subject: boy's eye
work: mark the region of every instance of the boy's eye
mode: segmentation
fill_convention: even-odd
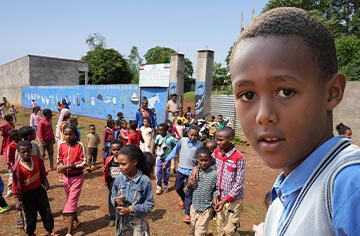
[[[278,93],[279,96],[282,97],[287,98],[292,96],[296,93],[292,90],[290,89],[281,89]]]
[[[255,95],[253,92],[246,92],[244,93],[239,96],[242,101],[249,101],[254,99]]]

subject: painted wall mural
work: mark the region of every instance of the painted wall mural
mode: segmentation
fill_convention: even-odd
[[[195,93],[195,107],[194,105],[195,115],[197,117],[202,117],[203,115],[204,110],[205,88],[205,82],[196,82],[195,87],[196,88]]]
[[[122,112],[127,120],[131,120],[135,119],[135,115],[139,105],[140,98],[138,85],[81,85],[77,86],[26,86],[22,87],[22,106],[25,108],[31,108],[31,103],[33,99],[37,102],[42,109],[47,108],[57,112],[57,102],[62,100],[63,98],[70,104],[70,111],[74,114],[98,118],[105,119],[107,114],[111,114],[116,119],[116,112]]]
[[[157,124],[162,124],[165,120],[165,114],[167,99],[167,88],[161,87],[144,87],[142,88],[141,89],[141,97],[145,96],[148,100],[148,107],[151,108],[155,108],[155,112],[157,116]]]

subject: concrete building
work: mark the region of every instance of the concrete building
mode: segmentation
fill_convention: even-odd
[[[0,79],[1,83],[0,90],[0,97],[5,96],[11,104],[21,105],[21,87],[24,86],[74,85],[79,85],[80,72],[85,72],[87,79],[88,63],[83,61],[39,56],[33,55],[28,55],[2,65],[0,65]]]

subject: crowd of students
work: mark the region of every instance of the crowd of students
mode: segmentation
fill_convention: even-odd
[[[337,72],[336,50],[333,37],[320,22],[301,9],[293,8],[278,8],[264,13],[242,32],[233,47],[230,64],[235,97],[235,103],[240,123],[249,142],[268,166],[282,170],[266,200],[271,199],[264,226],[256,227],[256,235],[358,235],[360,228],[359,223],[360,161],[359,148],[350,141],[352,133],[350,128],[341,123],[335,127],[341,136],[334,137],[332,111],[340,102],[343,96],[346,82],[344,76]],[[108,201],[111,218],[109,225],[116,225],[116,235],[151,235],[146,215],[154,208],[155,203],[150,179],[156,165],[156,195],[168,192],[169,162],[179,156],[175,187],[180,199],[179,206],[185,209],[184,221],[190,223],[190,235],[206,235],[209,223],[215,210],[218,235],[236,235],[244,196],[244,183],[245,159],[232,143],[235,133],[233,129],[222,125],[218,116],[218,128],[214,134],[215,139],[211,139],[204,145],[198,140],[199,128],[193,124],[188,128],[186,137],[174,132],[174,122],[179,111],[176,96],[172,96],[172,102],[168,109],[174,119],[155,127],[153,111],[147,107],[147,100],[143,99],[142,106],[136,115],[137,119],[128,126],[125,122],[108,119],[103,133],[105,182],[109,191]],[[5,116],[6,123],[0,128],[4,137],[1,151],[6,153],[8,165],[12,172],[12,193],[15,198],[18,211],[22,208],[25,214],[27,235],[34,235],[37,210],[49,235],[56,235],[53,231],[54,223],[46,191],[49,187],[43,160],[45,147],[50,157],[55,138],[48,125],[53,114],[45,109],[36,131],[40,137],[40,122],[45,120],[43,126],[48,128],[40,142],[41,155],[34,154],[34,129],[30,132],[19,129],[20,140],[14,131],[13,116]],[[68,227],[67,236],[71,236],[79,223],[76,212],[86,165],[84,145],[77,140],[78,130],[75,123],[68,123],[68,109],[63,108],[59,117],[56,135],[58,146],[57,171],[62,174],[67,200],[63,211]],[[140,142],[145,143],[140,131],[143,126],[144,134],[152,136],[157,128],[153,149],[147,144],[140,150]],[[2,213],[9,210],[2,196],[0,201]],[[20,213],[17,225],[23,226]],[[16,143],[17,155],[14,151],[15,145],[10,145],[10,141]],[[0,191],[5,188],[0,178]],[[91,126],[94,135],[96,127]],[[50,161],[50,169],[54,167]]]

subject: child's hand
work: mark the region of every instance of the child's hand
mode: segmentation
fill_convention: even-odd
[[[194,168],[193,166],[193,170],[192,168],[190,179],[196,179],[194,180],[198,179],[199,171],[199,169],[196,165]]]
[[[130,213],[131,212],[131,208],[129,205],[128,207],[122,206],[117,206],[118,211],[120,215],[125,215]]]
[[[191,179],[191,177],[187,185],[189,188],[192,188],[196,186],[197,184],[197,183],[196,179]]]
[[[168,162],[169,161],[165,161],[162,165],[162,169],[166,169]]]
[[[218,212],[221,211],[226,202],[226,199],[224,199],[219,201],[214,205],[215,212],[216,211]]]
[[[61,162],[57,167],[56,169],[58,173],[62,173],[64,170],[64,166]]]

